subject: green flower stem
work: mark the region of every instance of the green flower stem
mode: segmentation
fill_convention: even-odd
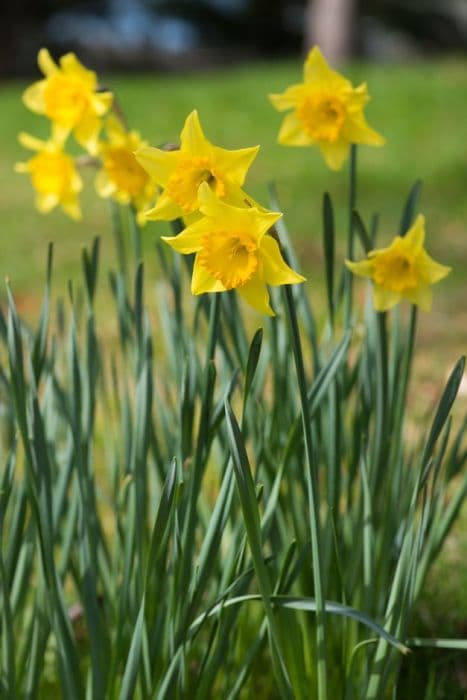
[[[402,448],[402,430],[405,407],[412,362],[416,333],[418,313],[416,305],[412,305],[407,336],[407,343],[403,354],[402,363],[400,374],[397,380],[398,388],[394,387],[392,389],[395,402],[394,416],[392,421],[393,431],[391,438],[391,449],[389,463],[391,465],[395,464],[399,458]]]
[[[353,213],[356,207],[356,184],[357,162],[357,146],[353,143],[351,147],[349,165],[349,192],[348,196],[349,208],[347,250],[347,260],[354,260],[354,240]],[[349,328],[351,322],[352,310],[352,302],[353,274],[347,267],[344,272],[344,312],[345,328]]]
[[[181,577],[181,590],[185,592],[183,597],[184,610],[181,617],[182,621],[181,635],[185,633],[185,626],[188,622],[186,618],[186,610],[190,599],[185,593],[189,590],[195,538],[196,512],[197,502],[204,472],[205,454],[213,400],[213,365],[216,346],[219,333],[219,326],[221,299],[221,294],[216,293],[211,296],[209,326],[206,359],[203,377],[202,400],[199,425],[196,445],[192,463],[190,467],[191,475],[188,488],[188,502],[183,531],[183,559]]]
[[[387,342],[386,321],[386,312],[376,312],[376,341],[375,345],[376,375],[375,390],[376,396],[375,431],[373,457],[373,468],[375,476],[372,480],[373,488],[378,488],[381,484],[381,471],[388,443],[387,424],[388,372]]]
[[[307,465],[306,476],[308,501],[309,505],[314,589],[316,604],[317,634],[317,656],[318,700],[325,700],[327,696],[327,665],[325,611],[325,605],[323,591],[323,581],[321,551],[319,511],[319,503],[318,482],[315,465],[313,461],[313,451],[311,427],[311,421],[307,396],[307,388],[302,349],[294,298],[292,288],[289,284],[283,287],[287,314],[287,318],[292,344],[300,398],[306,460]]]

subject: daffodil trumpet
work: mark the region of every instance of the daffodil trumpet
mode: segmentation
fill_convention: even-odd
[[[233,206],[222,201],[214,194],[207,183],[202,183],[198,191],[199,209],[203,217],[186,228],[176,237],[162,237],[175,250],[183,254],[195,254],[191,286],[191,291],[195,295],[211,292],[217,293],[235,289],[246,302],[260,312],[270,316],[274,315],[270,303],[267,285],[279,285],[301,283],[306,279],[291,269],[283,259],[277,241],[267,232],[282,215],[278,213],[261,211],[255,207],[243,208]]]

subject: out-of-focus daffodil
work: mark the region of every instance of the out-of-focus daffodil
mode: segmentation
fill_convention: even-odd
[[[182,254],[196,253],[194,263],[191,290],[196,295],[208,292],[222,292],[227,290],[236,289],[246,302],[263,314],[274,315],[269,302],[269,295],[266,284],[276,286],[302,282],[306,279],[291,269],[283,260],[277,241],[266,232],[281,217],[280,213],[267,212],[254,208],[243,208],[230,205],[218,199],[206,182],[199,187],[199,209],[204,216],[175,237],[162,237],[170,246]]]
[[[278,111],[294,110],[285,117],[280,130],[278,139],[281,144],[296,146],[318,145],[327,164],[331,169],[336,170],[341,168],[348,155],[350,144],[384,145],[385,141],[380,135],[368,126],[363,113],[363,109],[369,99],[366,83],[354,88],[350,82],[338,73],[330,68],[318,48],[314,47],[310,52],[304,66],[304,83],[289,86],[282,94],[270,95],[271,102]]]
[[[124,205],[130,204],[136,209],[138,222],[144,225],[146,218],[143,214],[154,201],[155,197],[155,186],[147,172],[138,162],[134,154],[134,150],[147,146],[137,131],[126,131],[116,117],[108,117],[106,124],[108,142],[99,142],[99,155],[103,166],[96,175],[95,184],[98,194],[105,198],[109,197]]]
[[[374,283],[374,306],[377,311],[386,311],[405,298],[422,309],[429,311],[432,303],[432,293],[431,286],[445,277],[449,274],[450,268],[434,261],[427,253],[424,248],[425,230],[425,218],[420,214],[413,225],[404,237],[396,236],[389,247],[370,251],[367,260],[359,262],[346,261],[346,265],[354,274],[372,279]]]
[[[16,172],[29,173],[33,187],[36,191],[36,207],[42,213],[48,213],[59,205],[72,218],[79,221],[81,214],[78,195],[82,188],[82,180],[76,169],[73,158],[63,152],[63,145],[59,142],[53,140],[45,141],[35,138],[25,133],[21,133],[18,138],[24,147],[37,152],[29,161],[22,163],[17,163],[15,167]]]
[[[188,117],[181,133],[179,150],[169,151],[148,147],[138,149],[135,154],[138,161],[147,171],[153,180],[164,189],[154,208],[146,213],[148,219],[170,220],[191,214],[199,209],[198,191],[201,184],[206,182],[218,198],[234,205],[242,206],[245,200],[249,203],[253,202],[241,189],[247,172],[258,151],[258,147],[235,150],[226,150],[211,144],[205,137],[200,124],[197,112],[193,111]]]
[[[96,74],[82,65],[72,52],[61,57],[59,67],[52,59],[47,49],[42,48],[38,55],[38,64],[45,78],[35,83],[26,89],[23,95],[24,104],[35,113],[42,114],[51,120],[54,140],[64,141],[71,131],[78,142],[92,154],[97,152],[98,135],[102,125],[102,118],[111,107],[113,98],[111,92],[98,92],[98,83]]]

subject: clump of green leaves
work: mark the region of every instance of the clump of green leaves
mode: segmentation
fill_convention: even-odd
[[[449,415],[463,374],[464,360],[455,365],[421,443],[407,439],[407,396],[416,330],[416,309],[406,320],[397,309],[390,318],[365,304],[363,333],[353,331],[352,289],[345,272],[339,277],[335,257],[332,201],[326,196],[322,207],[328,305],[327,321],[318,323],[304,286],[272,290],[276,317],[254,333],[251,316],[244,318],[234,293],[194,299],[187,294],[191,264],[157,247],[161,275],[145,284],[138,227],[132,217],[127,225],[120,210],[113,211],[118,265],[107,273],[115,304],[111,319],[98,316],[96,298],[104,283],[99,278],[99,240],[82,254],[82,282],[70,284],[68,299],[51,309],[52,250],[49,254],[43,307],[35,329],[23,323],[8,290],[8,313],[0,316],[2,451],[0,498],[0,693],[2,697],[131,698],[240,698],[254,692],[257,697],[381,698],[395,683],[402,655],[431,641],[410,639],[412,613],[427,574],[457,515],[467,491],[465,425],[453,426]],[[354,211],[351,227],[366,249],[374,235]],[[410,226],[419,190],[414,188],[403,211],[400,233]],[[277,236],[292,265],[295,258],[284,223],[277,223]],[[464,643],[433,639],[435,645]],[[132,235],[134,256],[127,250]]]

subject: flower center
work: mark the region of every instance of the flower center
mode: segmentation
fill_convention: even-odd
[[[71,128],[75,126],[79,123],[89,106],[90,99],[89,88],[80,79],[73,77],[65,77],[57,73],[48,78],[44,93],[46,115],[53,121],[55,121],[62,126]]]
[[[43,152],[34,157],[30,162],[31,177],[34,188],[41,194],[55,194],[60,195],[68,189],[74,173],[74,167],[72,159],[63,154]]]
[[[388,251],[375,257],[375,262],[374,281],[378,284],[394,292],[401,293],[417,287],[418,282],[416,268],[414,264],[414,260],[402,252]]]
[[[311,95],[306,95],[297,108],[297,116],[302,121],[305,130],[314,140],[327,142],[331,143],[335,142],[338,138],[346,117],[346,112],[345,105],[338,97],[324,93],[319,93]]]
[[[133,153],[124,147],[110,147],[106,149],[103,164],[109,178],[121,191],[128,193],[131,197],[135,197],[139,195],[149,181],[149,177],[147,173],[137,161]]]
[[[257,242],[246,233],[240,232],[213,231],[203,236],[203,247],[199,254],[200,264],[216,279],[221,281],[226,290],[241,287],[249,281],[257,270],[259,263]]]
[[[198,190],[201,183],[207,182],[215,194],[220,198],[224,197],[226,193],[225,185],[218,173],[213,170],[210,159],[205,157],[189,157],[181,159],[176,169],[172,174],[167,182],[166,191],[169,196],[182,208],[185,213],[189,213],[198,209]]]

